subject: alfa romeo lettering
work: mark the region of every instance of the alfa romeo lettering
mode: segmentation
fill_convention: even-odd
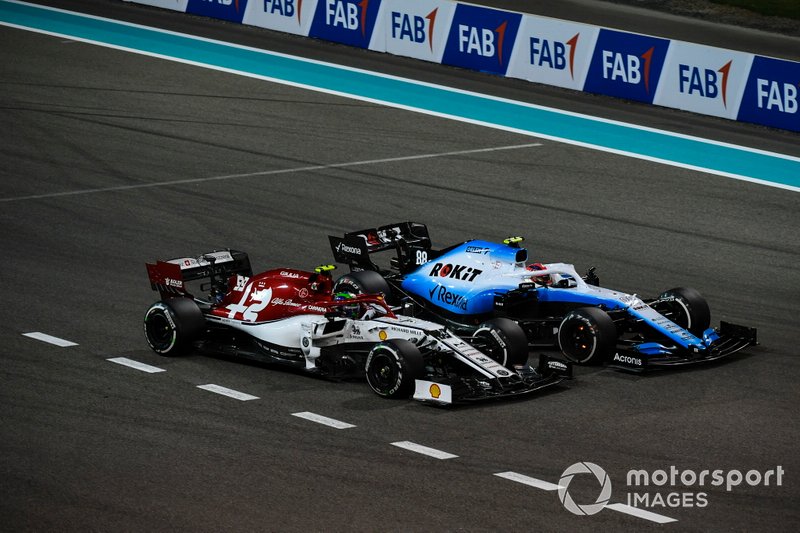
[[[433,276],[445,277],[453,279],[457,279],[462,281],[473,282],[483,271],[479,269],[456,264],[450,264],[436,263],[428,275]]]

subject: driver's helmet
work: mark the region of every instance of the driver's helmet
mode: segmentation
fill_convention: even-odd
[[[554,279],[549,275],[536,276],[534,273],[531,277],[535,282],[544,285],[552,285]],[[547,267],[543,264],[539,262],[529,264],[526,268],[530,271],[545,270]]]
[[[341,316],[354,319],[358,318],[360,305],[355,302],[348,305],[340,305],[336,307]],[[350,300],[355,297],[352,293],[346,292],[338,292],[333,294],[333,301],[339,301]]]

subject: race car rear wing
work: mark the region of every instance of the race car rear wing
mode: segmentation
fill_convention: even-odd
[[[391,265],[403,274],[433,259],[437,254],[432,248],[427,226],[421,223],[409,222],[402,222],[348,233],[342,237],[328,236],[335,261],[349,265],[352,270],[381,270],[369,257],[372,253],[390,250],[396,250],[397,256],[392,258]]]
[[[230,276],[235,275],[252,276],[252,270],[248,256],[245,252],[234,250],[220,250],[211,252],[195,257],[183,257],[163,261],[159,260],[155,264],[147,263],[146,265],[152,289],[158,291],[162,299],[179,296],[193,297],[187,290],[185,282],[208,279],[213,286],[216,282],[224,286]]]

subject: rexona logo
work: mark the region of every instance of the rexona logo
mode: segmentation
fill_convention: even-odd
[[[336,247],[336,251],[339,253],[346,253],[350,254],[361,255],[361,249],[356,247],[350,246],[344,243],[345,242],[340,242]]]
[[[450,264],[436,263],[430,271],[429,276],[433,276],[444,277],[463,281],[472,282],[479,275],[483,272],[482,270],[456,264]]]
[[[247,6],[247,0],[189,0],[186,11],[188,13],[211,17],[241,23]]]
[[[442,63],[504,75],[506,73],[521,20],[521,14],[501,11],[463,4],[458,4],[452,21]]]
[[[319,0],[310,31],[310,36],[364,48],[368,48],[380,6],[380,0]]]
[[[800,63],[796,62],[756,56],[753,62],[747,82],[737,120],[752,122],[795,131],[800,131],[800,116],[798,100],[800,96]]]
[[[669,44],[668,40],[648,36],[601,29],[595,48],[584,90],[588,91],[652,103],[660,77]]]
[[[453,292],[442,286],[437,287],[434,287],[429,290],[429,295],[432,300],[438,301],[446,305],[454,307],[466,312],[468,300],[465,296]]]

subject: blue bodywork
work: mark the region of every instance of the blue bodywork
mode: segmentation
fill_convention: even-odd
[[[524,249],[504,244],[473,240],[456,246],[405,276],[401,284],[402,289],[426,300],[431,304],[453,314],[465,317],[492,313],[495,308],[495,297],[516,289],[522,284],[532,284],[534,275],[548,274],[555,280],[565,280],[561,285],[535,285],[536,301],[541,304],[556,303],[601,307],[607,311],[624,310],[633,318],[646,323],[681,348],[695,352],[703,350],[715,339],[711,330],[701,339],[668,319],[649,306],[637,296],[587,284],[575,271],[573,265],[559,264],[543,265],[547,270],[529,271],[525,263],[527,254]],[[644,352],[662,351],[671,349],[652,342],[653,346],[642,346]]]

